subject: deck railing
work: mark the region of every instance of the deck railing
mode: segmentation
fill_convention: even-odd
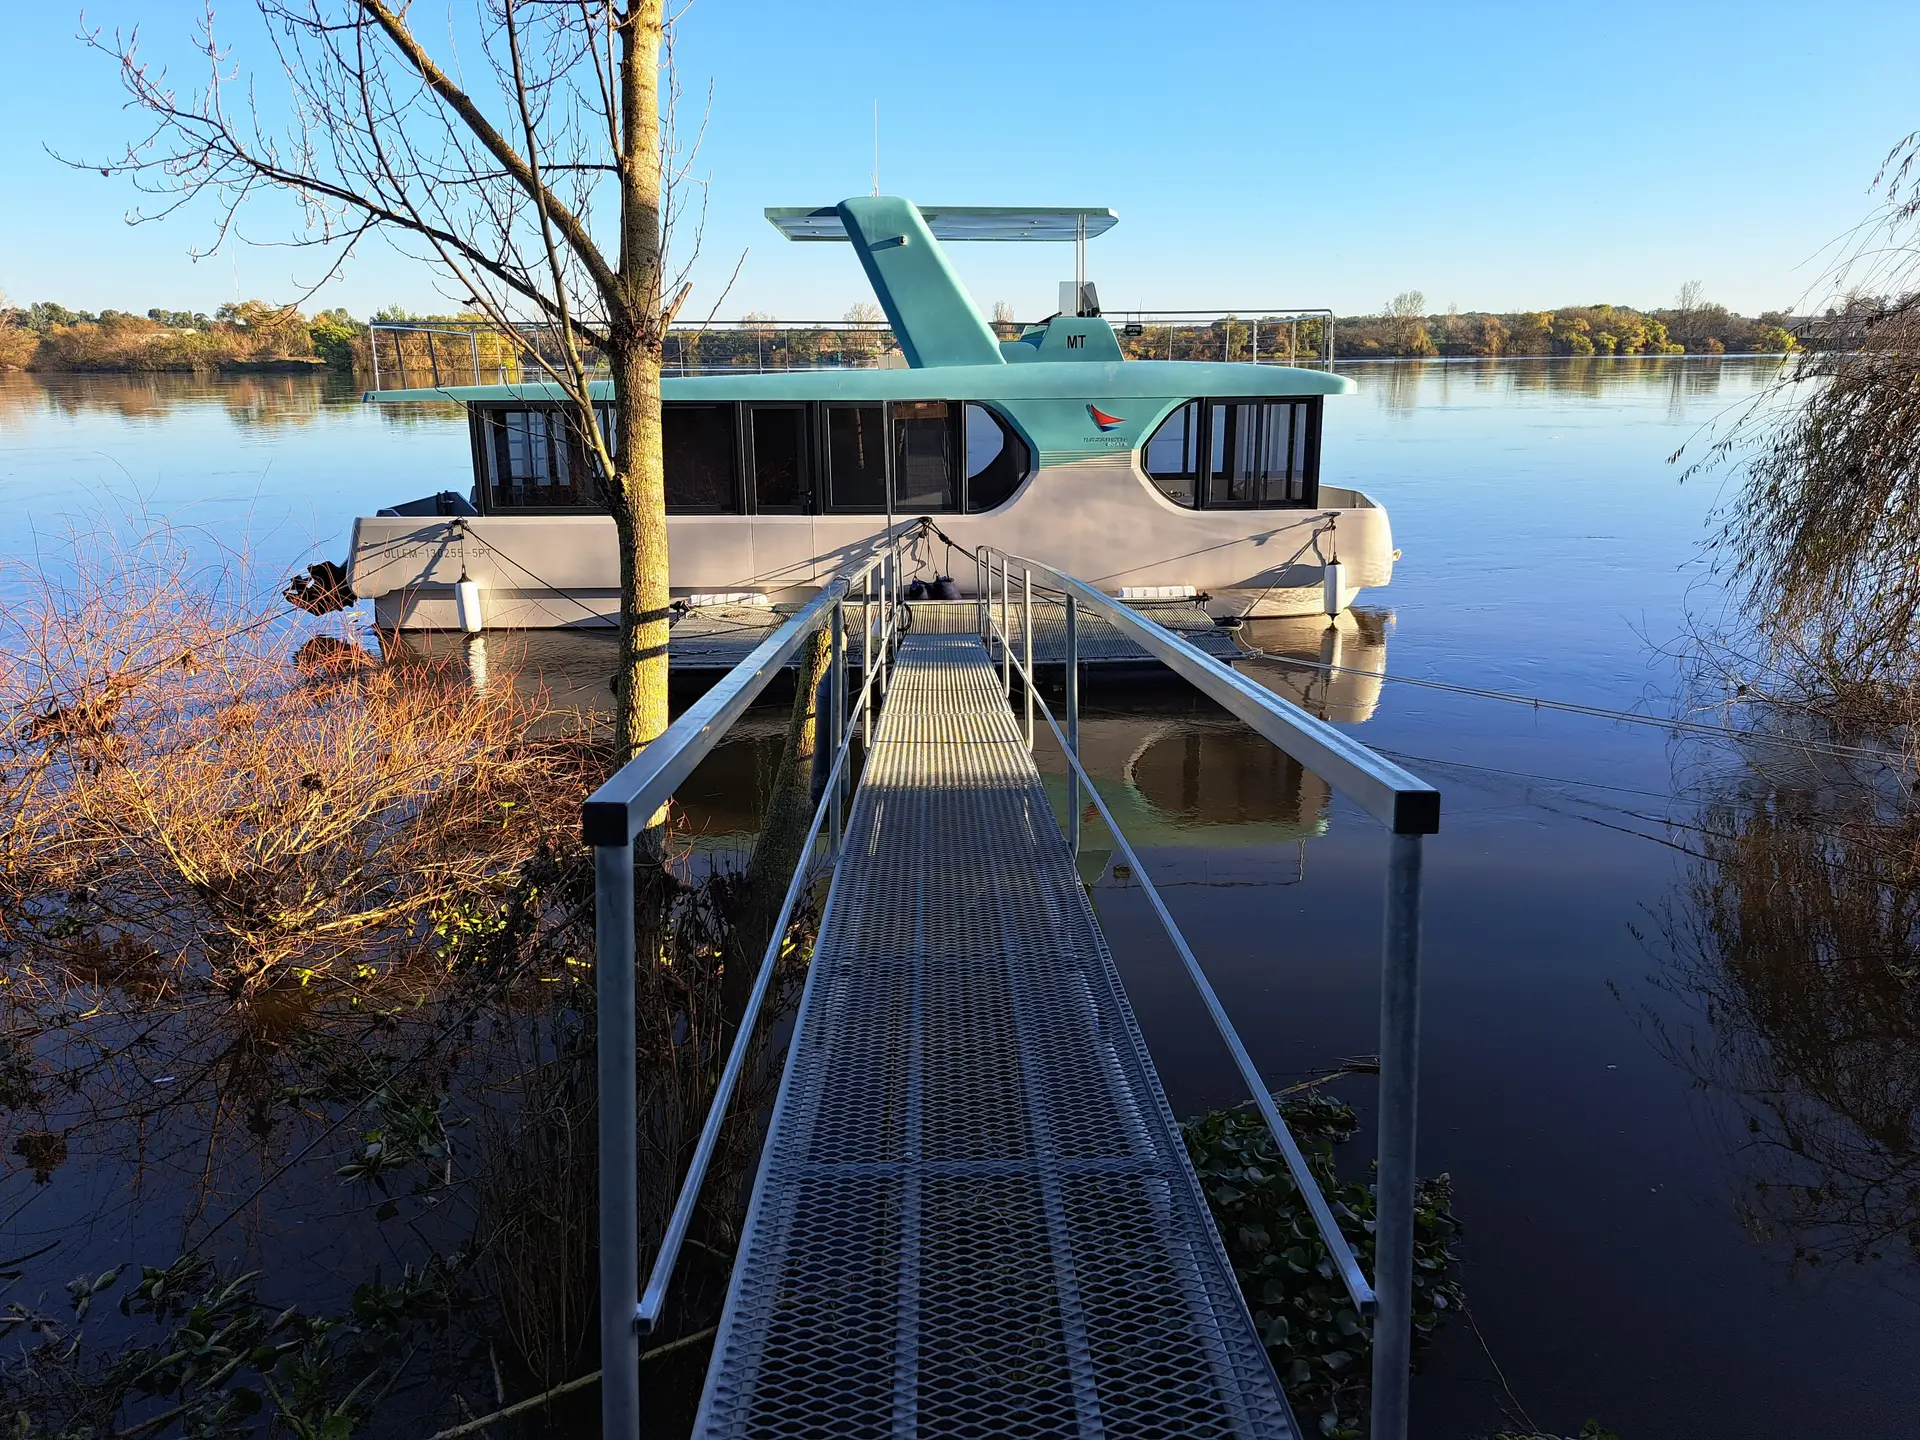
[[[1439,828],[1439,791],[1336,728],[1272,693],[1085,582],[1037,561],[983,546],[974,552],[981,638],[999,653],[1003,687],[1012,703],[1012,677],[1022,677],[1027,743],[1033,745],[1036,704],[1056,736],[1069,766],[1064,826],[1067,842],[1077,856],[1081,844],[1082,784],[1181,959],[1269,1130],[1358,1311],[1373,1318],[1373,1357],[1370,1433],[1377,1440],[1403,1440],[1407,1434],[1411,1352],[1421,919],[1422,839]],[[1078,623],[1082,608],[1099,617],[1390,829],[1382,955],[1375,1259],[1373,1281],[1366,1279],[1259,1072],[1189,944],[1079,757]],[[1034,671],[1032,598],[1036,581],[1064,601],[1066,644],[1064,726],[1039,694]],[[1011,613],[1017,578],[1023,657],[1016,660]]]
[[[984,548],[975,551],[980,634],[997,654],[1010,703],[1015,672],[1023,678],[1026,740],[1033,744],[1036,707],[1056,734],[1069,762],[1065,839],[1076,855],[1081,841],[1081,787],[1103,818],[1169,936],[1264,1117],[1358,1310],[1373,1316],[1373,1437],[1405,1440],[1410,1364],[1422,837],[1438,829],[1439,792],[1398,766],[1078,579],[1042,563]],[[915,540],[944,537],[929,521],[915,518],[889,528],[855,553],[823,590],[585,802],[582,831],[595,852],[599,1139],[602,1434],[612,1438],[640,1433],[639,1342],[659,1322],[703,1184],[755,1036],[793,911],[818,874],[813,859],[823,837],[828,858],[840,852],[853,735],[870,736],[873,708],[885,696],[901,610],[902,562]],[[1250,1056],[1184,936],[1079,758],[1079,615],[1093,612],[1371,814],[1391,830],[1383,953],[1376,1254],[1372,1281],[1364,1275]],[[644,1289],[639,1286],[634,841],[810,635],[825,625],[832,634],[825,715],[827,779]],[[1064,600],[1066,628],[1064,725],[1040,694],[1035,679],[1031,602],[1036,583]],[[861,685],[849,696],[848,606],[860,607]],[[1010,612],[1019,580],[1023,658],[1015,659]]]
[[[557,329],[537,324],[505,330],[484,319],[371,321],[368,338],[374,389],[440,389],[458,386],[538,383],[567,372]],[[880,368],[905,364],[894,330],[886,322],[859,320],[780,321],[752,318],[672,326],[664,340],[662,373],[673,377],[827,369]],[[1237,311],[1105,311],[1127,359],[1223,361],[1328,368],[1332,362],[1333,314],[1323,309],[1248,307]],[[1031,322],[995,322],[990,326],[1002,340],[1016,339]],[[605,374],[604,358],[589,349],[583,356],[591,374]]]
[[[658,1322],[735,1089],[752,1051],[753,1039],[795,908],[816,873],[812,860],[824,829],[828,856],[836,854],[843,828],[850,749],[854,734],[870,735],[873,705],[884,695],[895,645],[904,550],[925,529],[918,520],[898,523],[869,542],[801,609],[588,798],[583,808],[583,833],[595,856],[599,1141],[599,1258],[603,1429],[609,1439],[639,1434],[639,1342]],[[831,757],[824,787],[717,1084],[716,1090],[643,1292],[639,1288],[637,1108],[635,840],[807,639],[825,625],[831,633],[824,743]],[[849,705],[847,609],[858,606],[863,682]],[[848,724],[850,708],[859,715],[859,726]]]

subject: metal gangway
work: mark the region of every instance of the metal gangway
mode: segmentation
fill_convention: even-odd
[[[913,634],[901,594],[906,551],[933,528],[913,520],[884,532],[795,616],[587,801],[583,824],[596,858],[603,1434],[640,1434],[640,1344],[664,1316],[674,1270],[765,1006],[793,912],[824,871],[830,884],[694,1427],[696,1436],[1034,1435],[1295,1437],[1299,1432],[1244,1303],[1075,864],[1084,805],[1102,816],[1215,1023],[1307,1204],[1355,1310],[1372,1321],[1374,1437],[1405,1437],[1410,1366],[1421,839],[1439,826],[1436,790],[1072,576],[1016,555],[976,551],[978,634]],[[1204,970],[1078,758],[1080,615],[1102,618],[1387,825],[1391,833],[1385,896],[1375,1274],[1364,1274]],[[825,787],[644,1289],[637,1219],[634,844],[662,806],[812,633],[830,629],[824,728]],[[1068,641],[1060,716],[1035,683],[1032,608],[1035,589],[1063,600]],[[1051,727],[1069,762],[1065,821],[1057,822],[1031,755],[1037,717]],[[855,738],[865,757],[858,787],[848,784]]]

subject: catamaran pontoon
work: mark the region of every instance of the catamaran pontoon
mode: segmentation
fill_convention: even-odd
[[[1124,358],[1118,336],[1080,280],[1063,285],[1062,313],[1002,340],[971,304],[938,240],[1085,239],[1113,225],[1110,210],[921,208],[896,197],[860,197],[827,209],[769,209],[767,217],[791,239],[850,241],[886,314],[899,354],[874,368],[808,368],[665,379],[663,422],[672,594],[693,604],[799,600],[886,520],[928,515],[959,545],[990,544],[1026,553],[1130,600],[1195,595],[1218,617],[1339,613],[1360,589],[1387,584],[1395,557],[1386,512],[1363,493],[1321,481],[1322,399],[1352,390],[1349,379],[1294,365]],[[387,629],[461,629],[455,582],[474,581],[488,628],[567,627],[618,623],[616,539],[581,447],[568,439],[559,389],[547,382],[406,385],[368,392],[371,402],[462,401],[469,410],[475,468],[470,502],[452,494],[356,520],[347,582]]]

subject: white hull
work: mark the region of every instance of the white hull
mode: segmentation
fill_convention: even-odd
[[[1165,499],[1129,454],[1089,457],[1044,467],[1009,501],[990,513],[932,517],[958,548],[986,544],[1033,557],[1116,594],[1129,587],[1191,586],[1217,616],[1275,617],[1326,613],[1325,564],[1336,559],[1342,567],[1341,610],[1363,589],[1387,585],[1395,557],[1386,511],[1358,491],[1322,484],[1316,509],[1186,510]],[[348,581],[386,629],[459,629],[453,587],[463,574],[479,584],[486,629],[567,628],[618,623],[618,559],[613,522],[603,515],[547,515],[466,517],[366,517],[356,520]],[[776,602],[806,597],[884,523],[883,516],[828,515],[669,516],[670,588],[674,597],[754,591]],[[973,561],[933,540],[925,553],[925,576],[950,573],[966,594],[976,586]]]

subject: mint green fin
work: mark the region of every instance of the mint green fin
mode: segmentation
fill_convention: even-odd
[[[998,339],[982,319],[915,205],[897,197],[858,197],[836,206],[849,237],[910,367],[1004,364]]]

